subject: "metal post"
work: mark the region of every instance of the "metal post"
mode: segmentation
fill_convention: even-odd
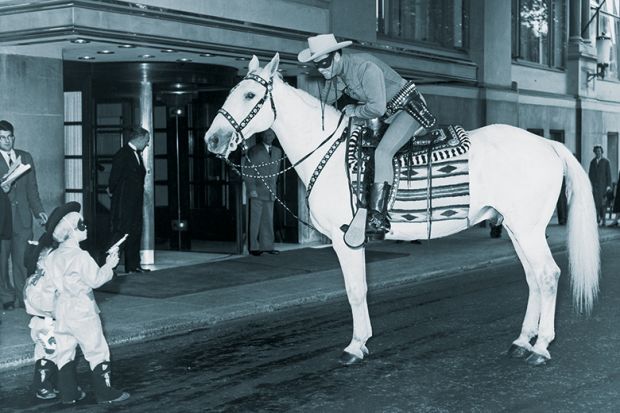
[[[145,177],[144,190],[143,223],[143,228],[140,253],[141,257],[141,264],[155,264],[154,249],[154,190],[153,167],[153,94],[152,83],[146,79],[140,82],[140,92],[137,118],[141,126],[150,132],[150,140],[149,145],[143,152],[143,157],[144,163],[147,173]]]

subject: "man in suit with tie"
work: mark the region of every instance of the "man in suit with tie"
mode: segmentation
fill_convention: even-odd
[[[249,253],[257,256],[263,253],[276,254],[280,253],[274,247],[274,238],[273,215],[277,177],[281,165],[282,152],[280,148],[273,146],[273,142],[277,135],[270,128],[260,134],[257,144],[250,148],[244,161],[243,173],[250,202],[249,225]]]
[[[44,225],[47,221],[47,216],[43,208],[39,195],[34,164],[31,154],[25,151],[14,149],[15,138],[13,125],[5,120],[0,120],[0,153],[2,157],[0,161],[0,176],[4,176],[12,165],[20,159],[22,164],[29,164],[31,169],[15,180],[12,184],[2,185],[2,191],[6,193],[10,202],[12,217],[12,233],[10,239],[2,239],[0,249],[0,291],[4,289],[3,305],[4,309],[10,309],[16,307],[23,307],[23,291],[25,280],[27,276],[24,264],[24,256],[28,240],[33,239],[33,214],[37,219],[40,225]],[[10,281],[8,264],[9,256],[11,257],[13,276],[13,282]],[[7,289],[13,298],[7,300]]]
[[[141,153],[149,143],[150,135],[148,131],[141,127],[134,127],[129,134],[128,141],[114,156],[109,181],[108,192],[112,198],[111,203],[111,214],[112,242],[116,242],[126,234],[129,234],[124,244],[124,255],[125,273],[139,273],[151,271],[140,266],[140,250],[143,222],[143,207],[144,185],[146,171]]]

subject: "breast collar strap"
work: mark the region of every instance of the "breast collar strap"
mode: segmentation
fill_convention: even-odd
[[[265,93],[261,99],[257,103],[246,117],[238,124],[231,114],[222,107],[217,111],[225,117],[238,134],[235,138],[236,143],[241,145],[243,150],[247,150],[245,143],[245,139],[243,135],[243,130],[247,125],[258,113],[268,97],[269,97],[274,116],[274,122],[277,116],[277,113],[272,93],[273,85],[273,78],[267,81],[255,74],[249,74],[245,76],[244,80],[248,79],[253,80],[265,87]],[[231,92],[238,87],[238,85],[230,91]]]

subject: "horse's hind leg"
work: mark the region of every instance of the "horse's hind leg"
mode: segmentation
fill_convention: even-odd
[[[333,237],[333,247],[338,257],[344,278],[346,291],[349,303],[352,311],[353,325],[353,335],[350,344],[345,348],[340,360],[342,364],[347,365],[352,364],[364,358],[369,353],[365,343],[372,335],[372,329],[368,310],[366,297],[367,291],[365,259],[364,249],[350,249],[344,242],[341,235]]]
[[[507,228],[516,250],[524,268],[529,289],[529,295],[527,308],[520,336],[514,341],[509,352],[512,356],[519,357],[529,354],[527,361],[533,365],[541,365],[551,358],[547,347],[555,337],[554,326],[556,298],[560,270],[553,258],[545,238],[544,231],[533,231],[524,235],[520,234],[516,235]],[[535,346],[530,346],[530,340],[537,335]]]
[[[520,335],[512,344],[508,352],[511,357],[520,358],[527,357],[532,351],[532,347],[530,343],[531,339],[538,335],[538,324],[540,316],[540,290],[537,283],[532,269],[516,238],[509,228],[505,227],[513,243],[513,245],[524,269],[529,290],[528,301],[525,315]]]

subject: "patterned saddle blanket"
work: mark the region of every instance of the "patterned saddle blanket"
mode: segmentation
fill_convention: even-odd
[[[469,207],[469,190],[468,151],[471,143],[463,127],[450,125],[432,130],[425,135],[413,137],[393,157],[394,179],[388,205],[389,218],[392,223],[425,223],[430,226],[431,221],[467,219]],[[373,161],[374,148],[378,140],[373,141],[372,133],[362,128],[352,133],[347,143],[347,160],[351,190],[354,195],[359,193],[364,207],[368,189],[374,178]]]

